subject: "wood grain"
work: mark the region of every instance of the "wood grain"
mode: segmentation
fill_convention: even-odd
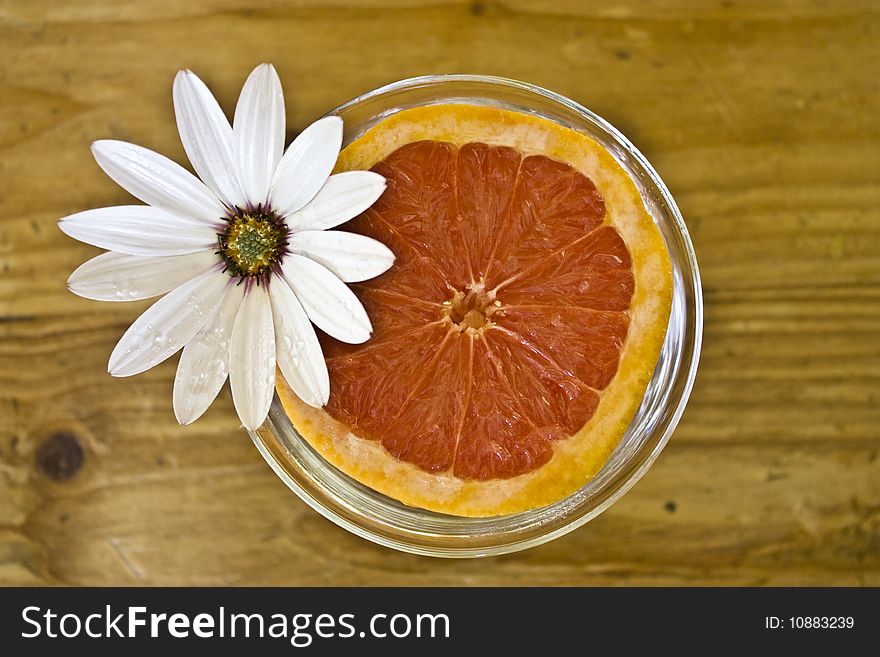
[[[1,0],[0,5],[0,428],[0,584],[548,584],[657,584],[880,585],[880,339],[880,16],[875,2],[622,0],[600,2],[266,1],[227,0],[135,2]],[[64,237],[54,224],[59,217],[87,208],[130,201],[92,162],[88,144],[99,137],[132,140],[184,162],[172,115],[170,87],[175,70],[192,67],[210,84],[229,113],[247,71],[262,60],[276,63],[285,86],[291,134],[336,104],[380,84],[417,74],[452,72],[499,74],[546,86],[587,105],[622,129],[651,159],[677,198],[694,238],[704,277],[706,312],[704,355],[692,401],[674,438],[652,470],[627,496],[593,523],[549,545],[497,559],[449,562],[394,553],[347,534],[306,507],[272,474],[237,425],[227,392],[194,427],[177,428],[170,406],[173,361],[132,379],[111,379],[104,366],[115,341],[146,304],[98,304],[67,293],[65,277],[96,251]],[[66,437],[72,436],[83,451],[79,469]]]

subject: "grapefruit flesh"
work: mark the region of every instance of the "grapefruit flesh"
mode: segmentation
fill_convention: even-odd
[[[671,280],[665,247],[631,180],[607,152],[589,138],[548,121],[502,110],[458,105],[406,110],[381,123],[342,152],[341,168],[371,168],[387,178],[387,190],[371,209],[340,228],[380,239],[396,253],[396,264],[382,276],[353,286],[375,327],[369,342],[351,346],[321,335],[331,381],[331,398],[324,410],[308,409],[278,380],[282,401],[297,429],[332,463],[366,484],[409,504],[457,515],[496,515],[551,503],[583,485],[604,463],[634,413],[657,358],[668,318]],[[508,123],[512,128],[506,136],[497,125]]]

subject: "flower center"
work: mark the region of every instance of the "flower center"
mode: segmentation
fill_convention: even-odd
[[[486,327],[491,324],[490,318],[500,305],[499,301],[494,301],[494,295],[485,291],[481,282],[467,286],[467,291],[456,291],[451,300],[444,303],[449,320],[462,332],[481,334]]]
[[[277,267],[286,252],[287,240],[289,231],[282,219],[271,209],[259,206],[246,210],[237,209],[235,213],[226,218],[227,225],[224,231],[218,234],[220,248],[218,252],[231,276],[246,277],[266,277]]]

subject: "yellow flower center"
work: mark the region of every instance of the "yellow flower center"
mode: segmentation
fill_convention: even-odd
[[[220,250],[218,252],[231,276],[266,278],[280,262],[286,251],[288,232],[286,224],[272,211],[259,206],[254,209],[237,211],[227,219],[227,227],[223,232],[218,234]]]

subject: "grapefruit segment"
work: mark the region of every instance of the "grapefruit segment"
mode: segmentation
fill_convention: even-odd
[[[469,397],[472,358],[471,340],[465,337],[448,335],[432,367],[415,387],[392,421],[385,424],[381,439],[382,444],[392,456],[413,464],[427,472],[445,472],[452,466],[462,426],[462,420]]]
[[[487,516],[518,512],[552,503],[574,493],[599,471],[625,432],[642,399],[666,333],[672,290],[671,268],[663,239],[645,208],[636,185],[608,151],[588,137],[542,118],[494,108],[465,105],[436,105],[400,111],[378,123],[341,152],[336,171],[371,168],[388,178],[388,189],[373,207],[341,228],[381,240],[395,252],[396,262],[384,275],[352,286],[371,318],[375,333],[364,345],[345,345],[322,335],[331,381],[330,401],[323,410],[302,404],[279,377],[278,392],[294,427],[327,461],[361,482],[406,504],[455,515]]]
[[[493,316],[493,320],[500,326],[510,330],[527,345],[539,352],[553,364],[594,390],[603,390],[617,374],[619,355],[627,336],[628,320],[623,312],[596,311],[591,309],[568,306],[535,305],[505,307]]]
[[[524,416],[518,407],[516,394],[507,386],[499,358],[489,350],[484,340],[475,340],[474,345],[472,388],[456,453],[452,475],[465,480],[486,480],[512,477],[532,470],[547,462],[551,458],[550,438]]]
[[[461,220],[461,229],[469,254],[472,279],[477,281],[485,276],[497,235],[501,234],[509,217],[511,204],[522,158],[521,154],[513,148],[476,143],[469,143],[462,146],[458,153],[456,182],[457,186],[457,205]]]
[[[417,251],[414,246],[371,208],[363,214],[344,224],[341,229],[374,237],[390,247],[395,255],[395,263],[393,267],[368,283],[367,287],[392,291],[412,298],[441,303],[449,297],[450,289],[444,275],[430,258]]]
[[[428,140],[407,144],[373,167],[374,171],[384,176],[387,182],[386,192],[371,208],[421,255],[428,257],[447,278],[447,282],[455,287],[462,288],[471,277],[466,245],[461,232],[461,219],[458,214],[455,197],[457,148],[451,144]]]
[[[401,386],[400,381],[417,382],[432,375],[435,361],[447,331],[438,323],[406,332],[393,340],[371,346],[355,352],[344,353],[327,358],[328,371],[332,382],[329,401],[325,408],[334,417],[345,423],[363,437],[374,440],[380,439],[390,420],[395,418],[412,393],[412,385]]]
[[[548,439],[566,438],[577,432],[593,416],[599,401],[598,394],[580,381],[575,374],[556,363],[534,344],[515,334],[499,330],[486,332],[484,341],[501,367],[508,389],[515,395],[517,407],[532,424],[543,429],[542,435]]]
[[[528,156],[522,162],[514,189],[510,212],[495,240],[494,261],[491,267],[493,280],[502,281],[544,259],[547,255],[574,243],[600,225],[605,213],[604,201],[592,181],[569,165],[543,156]]]
[[[403,336],[440,321],[442,317],[442,306],[410,297],[397,292],[379,288],[360,287],[353,285],[352,287],[372,321],[373,333],[367,344],[374,347],[393,341]],[[325,357],[330,358],[365,351],[365,346],[340,342],[322,333],[320,337]]]
[[[630,255],[625,244],[615,229],[609,226],[603,226],[555,253],[547,254],[528,269],[522,270],[506,280],[499,281],[493,271],[488,285],[496,285],[505,302],[511,305],[537,303],[559,306],[571,306],[602,310],[624,311],[629,309],[635,283]]]

